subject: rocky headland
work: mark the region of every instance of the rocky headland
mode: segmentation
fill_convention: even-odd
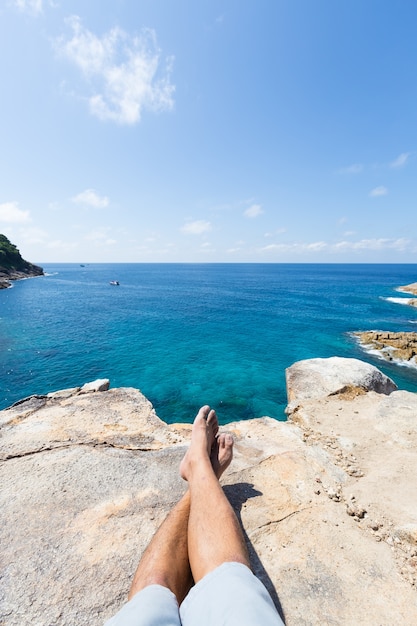
[[[236,440],[234,461],[222,480],[224,488],[244,526],[254,571],[263,580],[289,626],[340,625],[386,626],[417,623],[417,394],[397,390],[395,384],[376,368],[359,360],[335,358],[300,361],[287,370],[288,422],[280,422],[267,417],[227,425]],[[162,520],[186,488],[178,473],[178,465],[190,439],[190,425],[180,424],[167,425],[159,419],[149,401],[135,388],[110,389],[106,379],[85,386],[26,399],[0,412],[1,530],[2,554],[1,567],[0,624],[5,626],[101,624],[124,603],[138,559]]]
[[[417,283],[412,283],[410,284],[405,286],[401,286],[397,288],[397,291],[406,292],[406,293],[410,293],[417,296]]]
[[[370,331],[358,331],[351,333],[353,335],[365,351],[376,354],[381,358],[390,361],[394,361],[408,366],[417,367],[417,332],[397,332],[372,330]],[[413,283],[408,285],[397,287],[397,291],[406,292],[417,296],[417,283]],[[417,299],[398,298],[387,298],[393,302],[409,305],[417,307]]]
[[[402,362],[415,367],[417,366],[417,332],[398,332],[376,331],[365,331],[363,332],[357,332],[353,333],[360,343],[366,350],[379,353],[378,355],[389,361],[395,361]]]
[[[37,276],[43,275],[44,273],[42,268],[26,261],[22,258],[19,251],[14,244],[13,245],[5,235],[0,234],[0,289],[11,287],[11,281]]]

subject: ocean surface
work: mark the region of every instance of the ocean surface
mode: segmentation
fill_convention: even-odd
[[[397,293],[395,287],[417,281],[417,265],[210,264],[68,264],[45,264],[46,276],[16,282],[12,288],[0,291],[0,409],[28,396],[81,385],[97,378],[109,378],[112,387],[131,386],[138,388],[151,400],[159,417],[168,422],[190,422],[200,406],[207,403],[216,408],[222,423],[267,415],[283,421],[286,403],[285,368],[298,360],[316,357],[338,356],[360,358],[377,366],[394,380],[400,388],[417,392],[417,370],[384,361],[364,352],[350,335],[351,331],[375,329],[398,331],[417,331],[417,309],[397,302],[408,295]],[[109,285],[111,280],[119,280],[120,286]]]

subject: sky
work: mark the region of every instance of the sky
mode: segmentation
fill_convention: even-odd
[[[23,257],[33,263],[156,262],[206,262],[417,263],[417,3],[413,0],[57,0],[0,0],[0,230],[18,247]]]

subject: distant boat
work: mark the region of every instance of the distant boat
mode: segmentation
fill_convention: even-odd
[[[111,280],[109,284],[113,286],[118,286],[120,285],[119,281],[115,280],[112,281]]]

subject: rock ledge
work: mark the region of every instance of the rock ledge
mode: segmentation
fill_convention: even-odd
[[[361,362],[345,362],[347,375],[342,376],[343,360],[321,360],[319,376],[316,359],[293,364],[287,375],[291,384],[289,421],[284,423],[266,417],[227,425],[236,440],[235,460],[224,477],[223,486],[244,526],[254,571],[265,583],[277,605],[279,598],[288,626],[343,625],[380,626],[417,623],[417,509],[415,504],[417,448],[417,394],[392,389],[389,379],[361,367]],[[182,424],[167,425],[158,418],[150,402],[135,388],[100,390],[102,381],[83,393],[77,388],[29,398],[0,413],[0,481],[0,540],[2,545],[0,623],[8,626],[102,624],[123,603],[139,557],[162,520],[186,487],[178,475],[178,464],[188,444],[191,426]],[[329,375],[337,363],[338,376]]]

